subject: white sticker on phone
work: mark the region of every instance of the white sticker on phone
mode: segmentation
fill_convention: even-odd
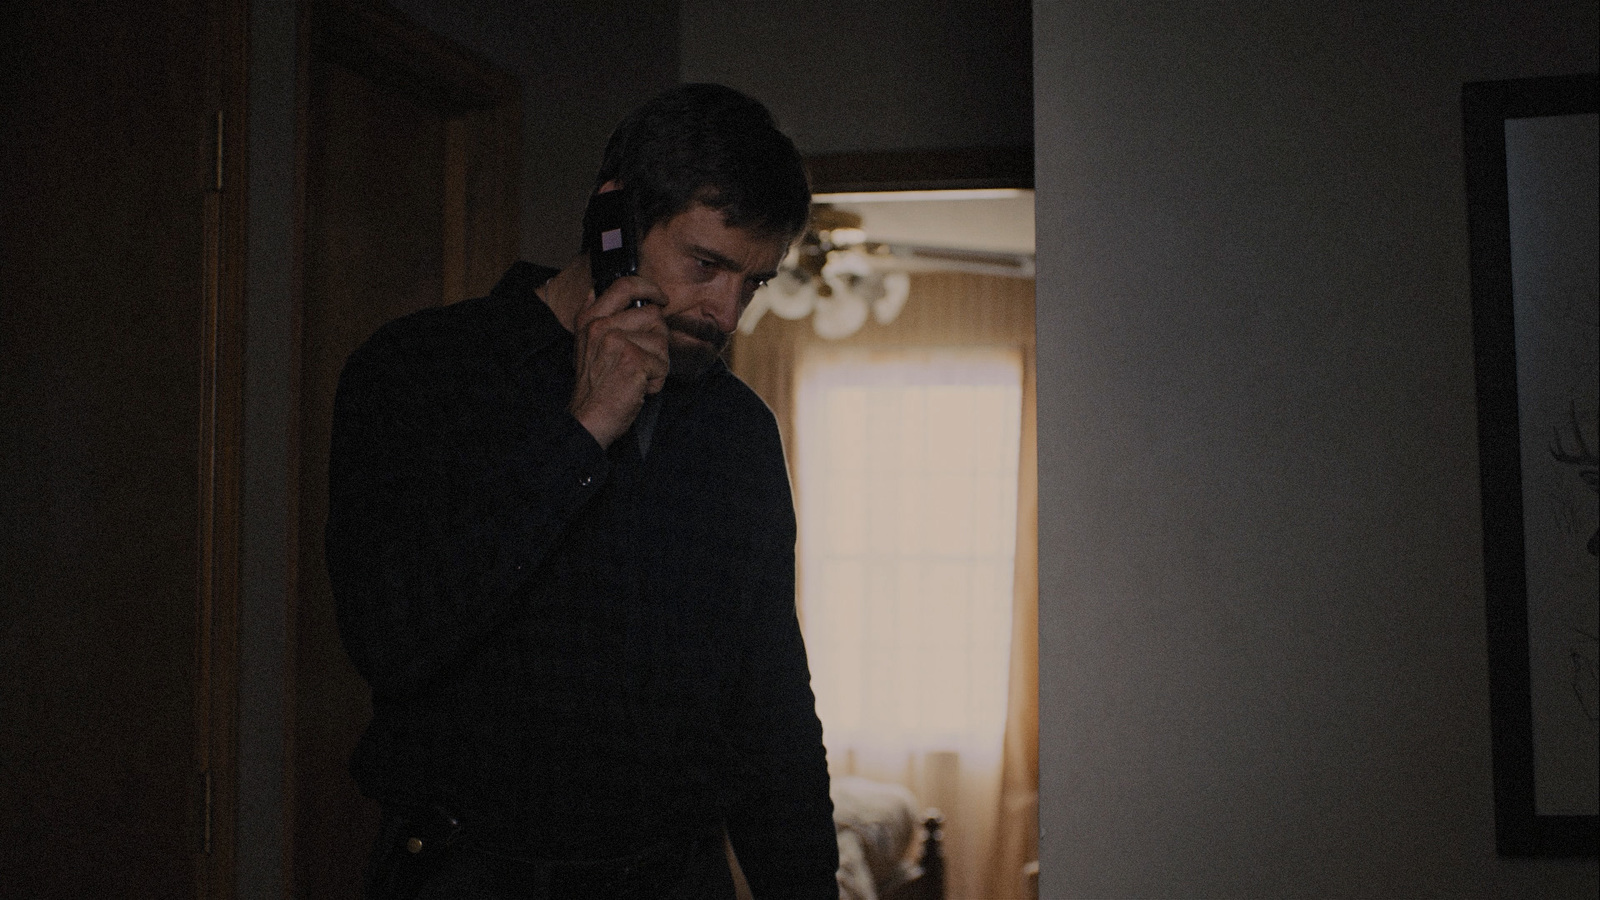
[[[602,252],[607,252],[618,249],[622,246],[622,229],[611,229],[601,233],[601,242]]]

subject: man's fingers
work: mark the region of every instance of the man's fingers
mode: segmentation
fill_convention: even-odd
[[[623,342],[636,346],[650,355],[657,356],[663,361],[667,359],[668,328],[657,307],[649,307],[636,310],[625,310],[611,316],[585,323],[582,328],[584,355],[592,357],[597,350],[602,354],[613,354],[622,348]]]
[[[647,300],[661,297],[653,285],[642,279],[629,279],[636,284],[624,285],[620,282],[581,313],[576,325],[575,361],[577,381],[570,410],[604,447],[626,429],[640,410],[644,395],[657,393],[664,387],[670,366],[668,331],[659,302],[652,301],[637,309],[625,306],[631,294],[643,294]]]
[[[637,276],[626,276],[616,280],[604,293],[597,296],[579,316],[579,322],[612,316],[635,307],[639,300],[658,309],[666,305],[665,295],[652,282]]]
[[[647,319],[640,327],[628,328],[618,324],[619,315],[589,325],[587,361],[583,369],[595,373],[621,371],[642,373],[647,381],[654,383],[665,379],[669,365],[667,329],[657,313],[651,322],[647,313],[642,318]]]
[[[629,343],[629,365],[645,377],[648,392],[652,393],[659,390],[664,382],[669,369],[668,341],[664,326],[657,330],[614,332]]]
[[[664,325],[658,334],[653,332],[643,335],[632,336],[636,343],[645,353],[641,368],[646,378],[646,393],[657,393],[663,388],[670,369],[667,338]]]

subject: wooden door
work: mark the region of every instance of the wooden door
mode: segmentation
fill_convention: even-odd
[[[379,6],[316,3],[309,6],[305,24],[302,121],[303,239],[297,404],[296,596],[293,607],[292,848],[296,897],[358,897],[362,872],[376,827],[376,807],[358,794],[348,774],[348,756],[370,716],[370,696],[339,643],[323,553],[330,416],[338,374],[347,355],[379,325],[407,312],[486,293],[516,256],[518,117],[516,82]]]
[[[231,896],[232,888],[231,618],[237,583],[235,509],[243,178],[238,166],[243,105],[244,3],[197,0],[156,4],[25,4],[6,10],[0,89],[0,490],[0,896],[38,898]]]

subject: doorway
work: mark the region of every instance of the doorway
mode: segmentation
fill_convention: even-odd
[[[323,552],[330,425],[337,378],[347,355],[383,323],[413,311],[485,294],[516,257],[520,118],[516,80],[377,4],[306,3],[301,27],[299,135],[301,231],[296,345],[298,352],[292,485],[292,571],[289,786],[293,894],[305,897],[360,896],[364,864],[376,832],[378,809],[358,793],[348,773],[349,755],[371,715],[369,689],[353,669],[340,644]]]
[[[1037,494],[1034,406],[1031,159],[974,153],[833,158],[811,162],[816,193],[812,231],[747,313],[732,347],[731,366],[773,407],[788,450],[800,522],[799,603],[832,772],[900,784],[943,814],[949,896],[1027,896],[1022,874],[1037,845]],[[923,453],[942,426],[949,436],[971,438],[977,419],[995,419],[980,443],[992,450],[1008,430],[1014,437],[997,464],[978,453]],[[968,697],[969,715],[913,715],[931,694]],[[1002,567],[987,557],[1002,531],[1015,536]],[[885,441],[908,447],[904,461],[880,452]],[[933,585],[925,578],[930,564],[951,576]],[[952,611],[965,618],[961,629],[947,628]],[[980,519],[1007,526],[974,530]]]

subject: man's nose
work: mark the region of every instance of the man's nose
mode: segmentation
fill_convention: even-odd
[[[712,321],[724,334],[731,334],[736,328],[744,303],[744,288],[742,279],[730,279],[727,284],[719,284],[707,304],[707,310]]]

